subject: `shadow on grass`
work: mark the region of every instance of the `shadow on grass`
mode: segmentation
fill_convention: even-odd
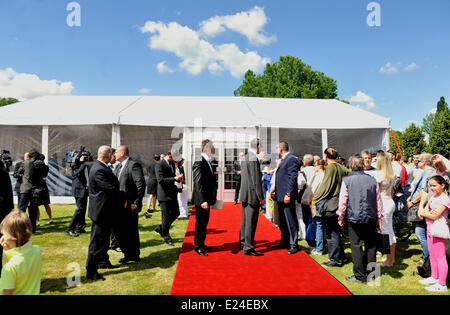
[[[125,273],[133,272],[155,268],[169,269],[175,265],[179,258],[181,248],[169,248],[171,249],[166,249],[153,253],[146,257],[142,258],[140,262],[126,264],[120,265],[120,269],[108,270],[99,270],[99,273],[103,275],[106,278],[105,285],[108,285],[108,277]],[[41,286],[41,293],[54,292],[66,292],[74,288],[68,286],[66,278],[48,279],[42,279]],[[87,279],[83,270],[81,280],[82,284],[86,284],[93,283],[93,281]]]

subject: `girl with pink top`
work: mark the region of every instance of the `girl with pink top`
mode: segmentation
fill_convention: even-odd
[[[446,192],[449,187],[449,185],[442,176],[437,175],[430,178],[429,183],[433,195],[430,199],[426,208],[418,211],[419,217],[426,218],[427,226],[427,236],[432,273],[432,277],[419,281],[422,285],[432,285],[425,288],[425,289],[431,292],[447,292],[446,282],[448,271],[448,266],[446,258],[446,239],[430,236],[430,230],[433,223],[442,216],[447,220],[450,207],[450,199]]]

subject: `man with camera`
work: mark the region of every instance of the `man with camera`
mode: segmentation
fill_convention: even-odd
[[[75,199],[76,204],[77,208],[67,229],[66,230],[66,234],[72,237],[78,237],[82,233],[86,233],[85,229],[86,225],[85,219],[88,200],[89,192],[88,190],[89,172],[88,164],[87,163],[89,159],[89,155],[85,154],[80,157],[75,163],[72,168],[72,193]]]

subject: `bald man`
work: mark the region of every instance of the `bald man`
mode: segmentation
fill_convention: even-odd
[[[142,208],[142,200],[145,194],[146,185],[142,168],[140,164],[130,158],[129,148],[123,145],[117,148],[115,155],[116,159],[119,163],[115,168],[114,173],[118,178],[120,186],[121,206],[119,211],[120,237],[119,241],[120,247],[125,256],[118,262],[125,263],[132,261],[140,261],[140,243],[138,225],[138,215]]]

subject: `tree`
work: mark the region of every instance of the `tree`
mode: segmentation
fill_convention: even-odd
[[[448,104],[446,102],[444,97],[442,96],[439,101],[437,105],[437,112],[440,112],[446,109],[447,107],[448,109]]]
[[[442,153],[446,154],[450,152],[450,109],[448,108],[448,104],[444,102],[441,108],[438,108],[435,117],[431,130],[429,142],[429,150],[433,153]]]
[[[432,127],[434,122],[435,116],[435,114],[431,112],[424,118],[423,117],[422,126],[422,131],[429,136],[430,136]]]
[[[19,102],[19,100],[14,98],[0,98],[0,107],[12,104]]]
[[[442,96],[437,104],[437,112],[435,113],[430,112],[423,120],[423,121],[422,131],[425,132],[430,138],[432,128],[435,121],[436,115],[438,112],[442,112],[448,105],[446,102],[444,97],[443,98]]]
[[[301,59],[290,56],[281,56],[279,61],[272,64],[267,64],[263,74],[255,75],[250,69],[245,75],[243,83],[238,89],[234,91],[234,96],[261,97],[286,98],[296,98],[333,99],[337,98],[337,84],[335,80],[326,76],[321,72],[311,70],[311,66],[304,64]]]
[[[405,130],[405,131],[402,135],[402,147],[403,155],[407,156],[411,156],[417,152],[424,152],[426,145],[425,141],[425,137],[421,129],[413,123]]]

